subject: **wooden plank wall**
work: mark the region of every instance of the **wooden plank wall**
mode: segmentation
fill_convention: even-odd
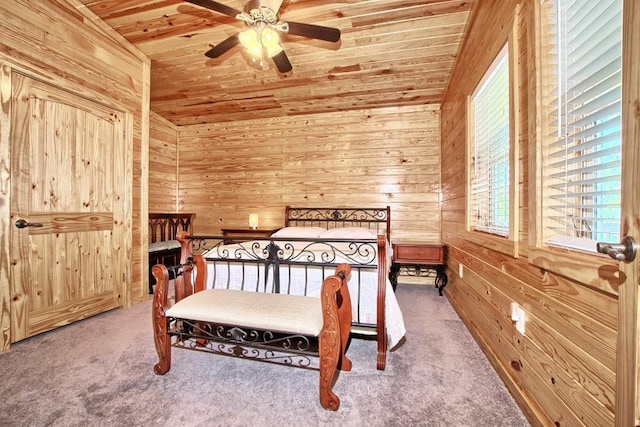
[[[127,305],[148,298],[140,277],[141,249],[141,230],[138,219],[143,216],[146,226],[146,203],[149,90],[149,61],[128,43],[100,21],[81,4],[73,0],[50,2],[36,2],[25,0],[0,1],[0,66],[2,70],[2,106],[0,113],[2,148],[0,152],[0,226],[0,284],[0,329],[1,336],[0,351],[8,350],[9,312],[9,268],[8,237],[13,226],[10,222],[9,161],[8,139],[11,89],[10,76],[13,71],[21,72],[50,84],[104,104],[114,106],[129,114],[125,139],[133,146],[133,163],[127,166],[129,176],[133,177],[127,204],[130,210],[125,217],[133,239],[118,243],[130,252],[131,267],[126,274],[126,294],[123,299]]]
[[[188,126],[179,127],[179,211],[196,213],[195,233],[216,234],[223,227],[247,227],[250,212],[258,212],[260,226],[283,226],[283,214],[285,205],[328,207],[336,206],[357,207],[392,207],[392,239],[440,241],[439,200],[440,176],[439,113],[437,104],[414,107],[389,108]]]
[[[449,284],[446,288],[446,295],[487,355],[534,425],[579,426],[584,425],[595,426],[614,425],[617,300],[615,289],[595,289],[574,279],[580,276],[578,265],[569,265],[566,271],[576,273],[563,276],[533,264],[528,232],[532,225],[528,223],[530,206],[536,206],[533,190],[529,191],[529,155],[533,141],[529,141],[528,126],[535,121],[534,111],[529,111],[537,82],[530,75],[534,52],[532,46],[534,2],[510,0],[496,2],[477,2],[472,13],[470,31],[462,48],[441,108],[442,172],[442,240],[448,245],[448,264]],[[471,242],[465,237],[467,99],[507,39],[515,18],[518,27],[515,41],[519,71],[518,76],[520,151],[518,184],[520,191],[518,210],[521,221],[518,241],[519,257],[515,258]],[[527,309],[526,332],[524,336],[517,333],[510,317],[510,305],[513,300]],[[549,266],[557,261],[549,257]],[[463,274],[459,275],[460,264]]]
[[[148,201],[149,211],[154,213],[177,212],[177,175],[178,159],[177,144],[178,132],[177,127],[157,114],[151,112],[150,117],[149,146],[149,184]]]

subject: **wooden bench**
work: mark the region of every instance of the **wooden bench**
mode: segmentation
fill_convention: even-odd
[[[319,370],[319,400],[324,409],[337,410],[340,402],[332,387],[338,370],[350,371],[352,363],[345,354],[351,327],[351,303],[347,282],[350,272],[349,264],[340,264],[333,275],[323,281],[320,298],[305,296],[246,291],[229,289],[205,289],[207,268],[203,256],[194,256],[191,262],[173,269],[176,277],[176,303],[169,308],[168,303],[169,269],[163,265],[153,266],[153,274],[157,281],[153,302],[153,325],[155,344],[159,360],[153,371],[160,376],[170,371],[172,347],[180,347],[226,355]],[[311,366],[311,358],[317,360],[318,367]]]

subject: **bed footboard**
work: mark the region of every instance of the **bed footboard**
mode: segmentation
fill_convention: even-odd
[[[199,284],[204,288],[217,289],[234,289],[262,293],[314,296],[319,296],[319,285],[342,262],[351,266],[351,276],[348,284],[352,310],[352,326],[349,332],[359,335],[375,336],[377,343],[376,367],[380,370],[385,370],[388,345],[387,310],[390,302],[387,298],[388,279],[387,240],[384,234],[374,239],[300,239],[271,237],[226,245],[222,236],[192,236],[182,233],[177,236],[183,246],[183,263],[197,254],[204,254],[207,276],[206,283]],[[176,299],[181,300],[182,294],[177,292]],[[395,296],[391,293],[392,301],[396,303]],[[401,314],[393,318],[401,320]],[[399,309],[391,313],[399,313]]]

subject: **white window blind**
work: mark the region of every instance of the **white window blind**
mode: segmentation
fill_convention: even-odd
[[[473,126],[473,174],[471,178],[471,225],[474,230],[505,236],[509,235],[509,77],[508,56],[506,45],[474,93],[471,102]]]
[[[547,243],[581,247],[595,247],[595,241],[619,242],[621,159],[621,82],[622,0],[550,0],[547,7],[552,65],[550,87],[552,91],[549,122],[551,132],[544,182],[549,202],[546,211],[550,238]]]

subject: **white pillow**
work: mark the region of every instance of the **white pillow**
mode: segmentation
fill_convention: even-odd
[[[325,239],[335,238],[340,239],[376,239],[377,235],[374,230],[362,227],[340,227],[327,230],[318,237]]]
[[[321,227],[285,227],[276,232],[272,234],[272,237],[285,238],[316,238],[322,233],[326,231],[326,229]]]

